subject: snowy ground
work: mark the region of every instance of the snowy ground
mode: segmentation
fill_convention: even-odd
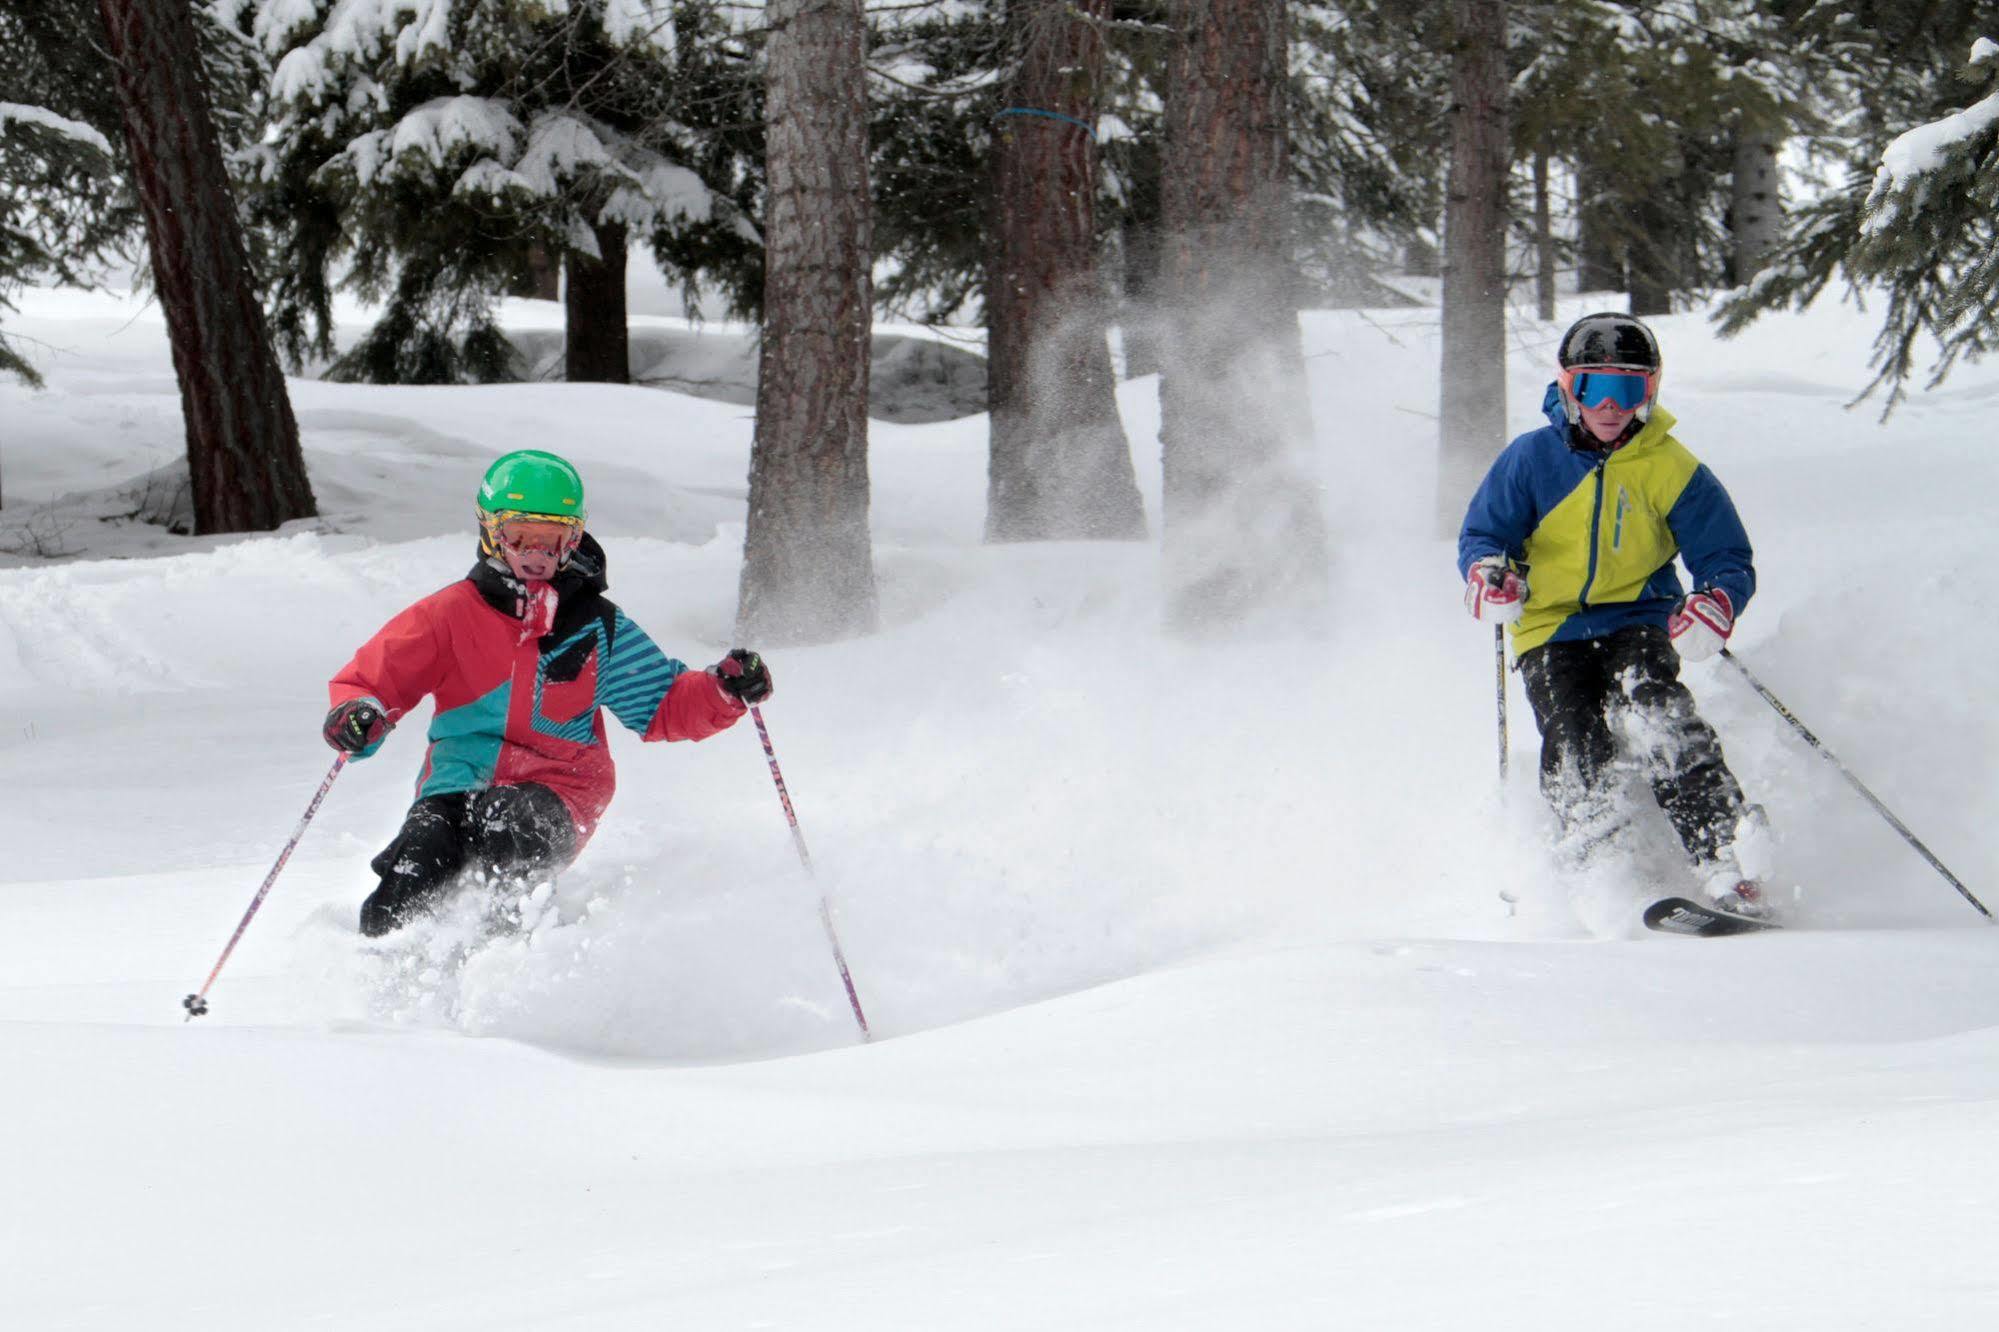
[[[557,446],[584,465],[617,599],[672,652],[705,663],[729,645],[750,429],[747,409],[649,390],[563,384],[447,390],[292,384],[324,519],[270,538],[194,540],[122,519],[181,450],[180,415],[157,312],[112,298],[28,292],[11,324],[49,377],[44,393],[0,384],[0,920],[1,1328],[954,1328],[1974,1328],[1999,1315],[1984,1231],[1999,1185],[1988,1142],[1999,1085],[1999,938],[1720,662],[1688,672],[1743,781],[1773,814],[1800,929],[1708,944],[1642,934],[1643,876],[1680,886],[1660,826],[1632,875],[1564,886],[1547,865],[1525,703],[1514,689],[1513,789],[1495,789],[1490,640],[1461,614],[1448,543],[1431,531],[1435,312],[1313,315],[1305,325],[1342,616],[1327,642],[1184,645],[1157,633],[1156,546],[983,547],[984,420],[873,429],[874,519],[886,628],[868,641],[774,655],[780,693],[766,711],[821,878],[803,881],[753,733],[653,749],[616,735],[622,786],[609,824],[522,935],[452,959],[453,924],[378,957],[359,951],[351,916],[410,791],[421,721],[342,777],[194,1025],[180,1016],[326,769],[323,680],[380,621],[470,563],[470,492],[483,461],[514,446]],[[1756,540],[1764,587],[1736,639],[1740,656],[1986,900],[1999,906],[1990,663],[1999,659],[1999,592],[1987,575],[1999,369],[1972,366],[1883,425],[1841,405],[1865,376],[1868,320],[1835,306],[1718,344],[1693,315],[1660,321],[1680,434],[1729,484]],[[1516,324],[1512,421],[1531,426],[1557,328]],[[815,910],[826,890],[880,1042],[858,1046]],[[1154,383],[1121,393],[1149,507],[1159,512]]]

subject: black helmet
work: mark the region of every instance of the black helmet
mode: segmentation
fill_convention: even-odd
[[[1585,366],[1623,368],[1656,372],[1661,368],[1662,358],[1656,338],[1647,326],[1630,315],[1612,312],[1589,314],[1576,321],[1562,337],[1558,355],[1559,365],[1565,369]]]

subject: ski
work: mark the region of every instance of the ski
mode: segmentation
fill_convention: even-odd
[[[1721,937],[1781,928],[1775,921],[1739,915],[1683,897],[1673,896],[1655,901],[1644,910],[1643,924],[1656,931],[1695,937]]]

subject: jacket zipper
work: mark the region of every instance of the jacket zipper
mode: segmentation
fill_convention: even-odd
[[[1590,546],[1585,580],[1578,598],[1578,606],[1584,610],[1590,609],[1589,594],[1592,588],[1597,567],[1607,459],[1594,467],[1594,492],[1590,536]]]

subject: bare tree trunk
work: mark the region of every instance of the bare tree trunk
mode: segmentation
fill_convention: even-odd
[[[1544,322],[1552,322],[1556,317],[1558,254],[1553,228],[1550,192],[1550,162],[1546,151],[1537,151],[1533,158],[1533,179],[1534,237],[1537,260],[1536,277],[1537,316]]]
[[[1507,121],[1506,17],[1504,0],[1454,0],[1452,146],[1447,192],[1442,318],[1440,457],[1437,500],[1439,530],[1455,533],[1479,479],[1506,441],[1505,358],[1505,260],[1507,175],[1510,160]]]
[[[1777,131],[1757,124],[1745,124],[1737,130],[1734,155],[1731,216],[1734,243],[1732,280],[1737,285],[1747,284],[1758,272],[1783,238],[1784,218],[1776,160],[1781,140]]]
[[[204,87],[189,0],[99,0],[135,187],[145,219],[154,284],[166,322],[182,400],[196,533],[272,530],[287,521],[317,513],[283,376],[270,340]]]
[[[766,79],[767,192],[765,308],[738,629],[742,640],[766,643],[822,642],[873,631],[879,618],[868,523],[867,408],[871,346],[871,234],[861,0],[770,0]]]
[[[994,223],[985,290],[990,438],[987,540],[1141,539],[1146,529],[1129,446],[1119,418],[1107,335],[1107,302],[1095,258],[1096,151],[1093,128],[1110,0],[1008,0],[1007,13],[1015,63],[1006,98],[1011,113],[997,128]]]
[[[565,254],[565,379],[570,382],[629,383],[629,339],[626,296],[627,228],[615,223],[593,227],[601,258],[571,250]]]
[[[1182,0],[1170,63],[1162,196],[1163,377],[1161,386],[1167,622],[1181,632],[1215,632],[1256,620],[1319,621],[1328,589],[1327,539],[1315,476],[1306,469],[1312,443],[1297,316],[1297,277],[1293,260],[1286,96],[1289,15],[1284,0]]]

